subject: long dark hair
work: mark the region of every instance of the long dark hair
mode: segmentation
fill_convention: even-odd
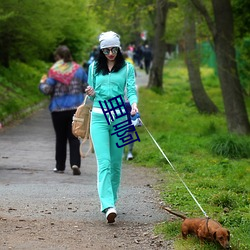
[[[101,49],[98,57],[96,65],[96,73],[98,74],[100,73],[104,75],[109,74],[109,71],[107,63],[107,59],[105,55],[103,53]],[[121,49],[118,49],[116,58],[115,59],[115,64],[112,70],[112,72],[117,72],[126,65],[125,60],[120,50]]]
[[[68,47],[64,45],[62,45],[58,47],[54,53],[55,60],[62,59],[65,61],[63,62],[72,62],[73,58],[72,60],[72,56],[71,53]]]

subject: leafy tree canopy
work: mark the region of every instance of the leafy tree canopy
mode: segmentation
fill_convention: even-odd
[[[14,59],[18,59],[25,62],[36,59],[48,60],[56,47],[60,44],[65,44],[69,46],[75,59],[82,60],[83,56],[91,49],[96,38],[95,29],[96,24],[95,19],[95,15],[92,10],[88,5],[90,1],[83,0],[75,1],[69,1],[59,0],[55,1],[43,0],[28,0],[24,1],[10,0],[1,0],[0,5],[0,11],[1,15],[0,22],[0,53],[2,65],[10,60]]]

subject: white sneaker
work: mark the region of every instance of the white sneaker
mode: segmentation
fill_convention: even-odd
[[[133,158],[133,154],[130,152],[128,152],[127,156],[127,160],[132,160]]]
[[[64,171],[62,170],[57,170],[57,168],[55,168],[52,170],[56,173],[64,173]]]
[[[108,223],[114,223],[115,221],[116,215],[117,217],[117,213],[116,209],[111,207],[112,208],[108,208],[106,212],[106,216]]]

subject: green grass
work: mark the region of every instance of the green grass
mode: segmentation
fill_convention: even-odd
[[[41,94],[38,89],[38,85],[42,74],[46,73],[48,69],[48,65],[42,62],[36,61],[29,65],[19,62],[12,62],[9,69],[3,68],[5,67],[0,67],[0,122],[4,122],[10,115],[14,116],[16,118],[20,117],[21,111],[33,107],[40,102],[46,98]]]
[[[187,72],[183,62],[179,60],[173,60],[164,69],[164,91],[160,94],[144,87],[139,90],[140,101],[139,106],[142,120],[176,170],[178,176],[156,146],[144,127],[136,128],[142,142],[135,143],[133,164],[137,165],[158,168],[162,176],[163,184],[159,184],[156,188],[160,190],[162,201],[173,209],[184,213],[190,217],[200,217],[204,215],[179,179],[183,179],[202,207],[211,218],[218,221],[231,231],[231,241],[232,249],[250,249],[250,222],[249,205],[250,201],[249,192],[250,184],[249,180],[250,164],[250,136],[240,136],[228,134],[221,93],[218,80],[210,68],[202,68],[201,72],[206,91],[214,103],[218,106],[220,113],[216,115],[203,115],[198,112],[194,104],[189,86]],[[218,249],[214,243],[206,244],[201,248],[199,241],[191,237],[192,241],[185,242],[179,238],[181,221],[178,219],[173,222],[169,222],[157,225],[155,230],[169,239],[175,239],[175,249]],[[250,104],[249,97],[246,101],[249,113]]]

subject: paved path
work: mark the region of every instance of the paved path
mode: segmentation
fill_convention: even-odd
[[[9,207],[14,207],[18,203],[27,204],[33,197],[35,201],[33,209],[37,207],[45,209],[48,204],[53,204],[56,197],[57,202],[67,205],[64,199],[74,200],[74,206],[78,207],[79,213],[75,213],[64,215],[76,220],[83,217],[87,220],[104,220],[103,216],[99,212],[99,201],[96,188],[96,164],[95,155],[93,154],[82,160],[82,176],[73,176],[68,162],[66,169],[65,174],[57,174],[52,171],[55,165],[54,156],[54,134],[49,113],[46,108],[40,110],[32,116],[24,120],[20,123],[0,133],[0,186],[1,208],[5,208],[7,212]],[[133,168],[125,165],[123,171],[123,181],[121,191],[121,201],[118,206],[122,212],[126,212],[126,207],[132,207],[138,204],[138,210],[142,210],[148,211],[148,215],[142,217],[138,215],[146,212],[136,212],[135,214],[125,215],[121,214],[121,219],[132,220],[139,220],[143,222],[157,221],[162,219],[161,214],[149,213],[154,206],[149,200],[149,204],[144,203],[147,199],[147,193],[151,189],[147,186],[154,184],[151,181],[144,178],[147,173],[147,169],[140,169],[136,168],[132,171]],[[32,206],[28,211],[24,204],[22,214],[31,215]],[[62,215],[59,209],[53,216],[60,218]],[[143,175],[142,179],[136,174]],[[149,210],[143,206],[148,206]],[[90,211],[87,213],[83,211]],[[37,216],[35,212],[34,216]]]
[[[47,107],[41,109],[31,116],[8,128],[0,129],[0,232],[5,227],[6,235],[1,233],[0,240],[0,249],[29,249],[28,245],[31,241],[20,228],[18,232],[15,226],[13,226],[14,233],[11,239],[11,226],[7,222],[17,218],[22,218],[22,220],[40,221],[40,222],[48,220],[61,223],[66,221],[70,222],[90,222],[95,224],[94,228],[88,228],[89,232],[97,230],[105,230],[106,225],[104,216],[100,212],[99,201],[96,186],[96,162],[94,153],[82,160],[81,172],[82,170],[82,176],[73,176],[68,162],[66,170],[64,174],[57,174],[52,171],[55,165],[54,156],[54,133],[49,112]],[[158,181],[158,176],[156,170],[134,167],[124,164],[123,171],[123,176],[119,201],[117,205],[118,213],[117,223],[123,226],[124,233],[135,222],[137,226],[148,225],[146,230],[151,230],[154,224],[166,220],[166,214],[159,207],[159,202],[157,192],[152,188]],[[43,247],[39,240],[32,239],[32,242],[36,244],[36,249],[55,249],[52,245],[53,239]],[[123,239],[124,242],[128,241],[126,249],[135,249],[139,246],[131,239]],[[98,249],[102,243],[103,239],[99,235],[99,245],[97,240],[91,243],[92,248],[88,245],[87,249]],[[144,73],[138,76],[138,85],[142,86],[147,78]],[[63,248],[59,247],[58,249],[86,249],[83,247],[69,247]],[[109,249],[115,249],[123,243],[114,244],[114,248],[110,247]],[[153,245],[146,248],[139,247],[145,249],[154,249]],[[18,239],[14,235],[19,233],[20,234]],[[146,236],[141,235],[142,238]]]
[[[149,79],[148,75],[145,74],[144,71],[137,68],[136,71],[137,76],[136,77],[136,82],[139,88],[140,87],[144,87],[148,85],[148,77]]]
[[[51,171],[55,167],[54,155],[55,139],[50,116],[48,109],[45,107],[19,123],[11,127],[0,130],[0,177],[1,197],[6,191],[6,198],[2,197],[6,201],[4,205],[8,207],[19,200],[24,203],[26,198],[30,199],[31,194],[35,196],[37,200],[43,201],[48,198],[51,203],[57,193],[61,197],[65,197],[72,194],[81,204],[79,197],[88,196],[89,202],[80,205],[81,209],[86,209],[93,210],[94,213],[99,210],[99,204],[96,187],[96,162],[94,153],[82,160],[82,176],[73,176],[68,162],[65,174],[56,174]],[[134,200],[129,198],[132,193],[140,193],[140,186],[134,186],[135,190],[131,188],[129,183],[134,182],[137,184],[141,182],[135,175],[129,176],[130,170],[126,175],[126,170],[130,168],[125,165],[124,170],[125,179],[121,192],[126,192],[121,194],[126,197],[126,203],[130,201],[132,207]],[[147,79],[145,74],[138,72],[138,85],[142,86]],[[134,220],[133,216],[129,216],[127,220]],[[147,219],[151,220],[155,216],[154,214]],[[11,194],[15,199],[7,197]],[[73,217],[77,217],[79,214],[73,214]],[[141,183],[142,186],[149,183]],[[143,168],[139,172],[144,172]],[[142,201],[146,197],[141,197]],[[103,218],[98,215],[98,219]],[[58,217],[61,214],[57,213]],[[88,215],[86,219],[90,218]],[[121,204],[123,207],[125,204]],[[145,217],[143,220],[147,220]]]

